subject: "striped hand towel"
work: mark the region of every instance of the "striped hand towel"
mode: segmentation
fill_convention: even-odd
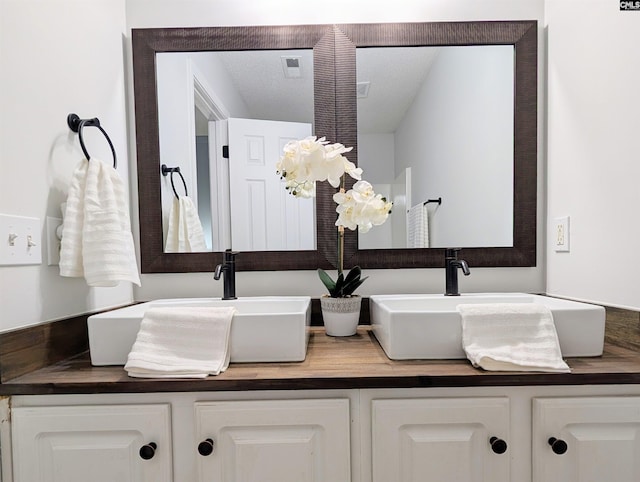
[[[562,358],[552,314],[548,307],[534,303],[490,303],[485,304],[460,304],[457,308],[462,318],[463,348],[473,365],[488,370],[558,372],[563,374],[571,371]]]
[[[217,375],[225,371],[228,366],[230,357],[229,342],[232,319],[236,309],[232,307],[166,307],[150,309],[145,313],[138,333],[124,368],[130,377],[165,378],[206,378],[209,374]]]
[[[64,215],[59,267],[61,276],[70,277],[84,277],[89,286],[115,286],[121,281],[128,281],[140,285],[140,280],[137,266],[129,216],[127,199],[124,185],[116,170],[111,166],[94,158],[90,160],[82,160],[74,172],[70,187]]]
[[[427,206],[423,202],[410,208],[408,212],[407,221],[408,234],[407,247],[410,248],[429,248],[429,230]]]
[[[167,238],[165,245],[165,252],[198,252],[207,251],[203,229],[195,206],[191,198],[182,195],[179,199],[174,197],[173,203],[170,211]]]

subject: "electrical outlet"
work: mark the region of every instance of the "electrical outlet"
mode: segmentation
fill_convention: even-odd
[[[554,248],[556,252],[570,252],[569,243],[569,216],[562,217],[555,218],[554,223],[553,234],[554,238]]]
[[[0,214],[0,265],[36,265],[42,263],[42,255],[40,219],[27,217]]]
[[[58,235],[59,233],[58,229],[62,224],[63,220],[59,218],[47,216],[46,221],[46,230],[47,252],[47,261],[49,266],[59,265],[60,255],[60,245],[61,241]]]

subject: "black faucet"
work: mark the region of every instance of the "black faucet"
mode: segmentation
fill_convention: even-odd
[[[460,296],[458,285],[458,268],[462,269],[464,276],[469,276],[470,272],[467,262],[464,260],[458,260],[458,256],[459,248],[450,248],[445,250],[445,264],[446,286],[445,296]]]
[[[223,263],[216,266],[214,274],[214,279],[219,280],[221,275],[223,275],[223,300],[229,300],[236,299],[235,280],[235,257],[238,253],[231,250],[232,249],[227,249],[223,254]]]

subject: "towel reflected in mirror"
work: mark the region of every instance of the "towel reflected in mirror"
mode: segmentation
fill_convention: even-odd
[[[165,253],[178,252],[182,253],[207,251],[207,247],[201,222],[198,215],[196,207],[190,197],[186,196],[182,196],[174,199],[170,210],[167,235],[165,246]]]

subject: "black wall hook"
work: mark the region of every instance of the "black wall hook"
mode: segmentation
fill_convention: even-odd
[[[173,174],[178,173],[182,181],[184,189],[185,196],[188,196],[188,194],[186,182],[180,170],[180,167],[175,167],[171,168],[165,165],[167,164],[162,164],[161,169],[162,175],[165,176],[171,174],[170,178],[171,184],[175,197],[179,200],[179,196],[176,190],[174,183]]]
[[[422,204],[425,205],[431,203],[436,203],[439,205],[441,205],[442,201],[442,198],[440,197],[436,199],[429,199]]]
[[[114,169],[117,168],[117,159],[114,147],[109,137],[106,132],[101,126],[98,118],[82,119],[75,113],[72,113],[67,116],[67,124],[72,131],[78,133],[81,148],[87,160],[89,160],[90,156],[87,150],[83,139],[82,130],[85,126],[95,127],[99,129],[107,140],[113,156],[113,165]]]

